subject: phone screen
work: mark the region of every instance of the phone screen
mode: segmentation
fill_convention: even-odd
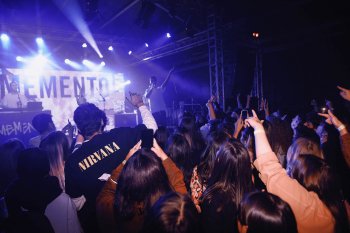
[[[151,129],[146,129],[141,132],[141,147],[144,148],[148,148],[148,149],[152,148],[153,144],[153,130]]]
[[[244,120],[248,118],[249,116],[248,111],[246,110],[242,110],[241,112],[242,120]]]

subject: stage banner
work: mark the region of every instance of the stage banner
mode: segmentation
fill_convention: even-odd
[[[9,73],[2,76],[0,92],[2,97],[8,92],[11,81],[18,81],[20,89],[19,91],[27,97],[29,101],[34,101],[42,102],[44,110],[50,110],[53,116],[53,120],[57,128],[60,129],[70,120],[73,124],[73,113],[77,106],[76,96],[84,96],[88,102],[96,104],[102,110],[109,112],[124,112],[125,96],[124,90],[125,84],[123,73],[89,72],[57,70],[43,71],[38,75],[34,75],[25,69],[6,69]],[[114,123],[110,122],[110,127]]]

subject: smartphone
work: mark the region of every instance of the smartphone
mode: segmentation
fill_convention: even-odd
[[[249,115],[248,110],[242,110],[241,112],[241,116],[243,121],[249,117]]]
[[[328,110],[327,107],[324,106],[320,108],[319,112],[325,114],[329,111]]]
[[[149,149],[153,147],[153,140],[154,136],[153,131],[152,129],[146,129],[141,132],[141,148],[145,148]]]

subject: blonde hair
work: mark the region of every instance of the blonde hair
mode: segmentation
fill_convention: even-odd
[[[298,139],[294,141],[292,145],[289,148],[287,154],[287,169],[290,169],[290,166],[297,157],[301,154],[311,154],[321,159],[325,159],[321,148],[320,145],[311,140],[304,138],[298,138]]]

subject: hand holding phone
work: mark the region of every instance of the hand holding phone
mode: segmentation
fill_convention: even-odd
[[[150,149],[153,147],[153,130],[151,129],[146,129],[141,132],[141,139],[142,143],[141,144],[141,148],[145,148]]]
[[[248,110],[242,110],[241,113],[241,118],[243,121],[247,119],[249,117],[249,113]]]

